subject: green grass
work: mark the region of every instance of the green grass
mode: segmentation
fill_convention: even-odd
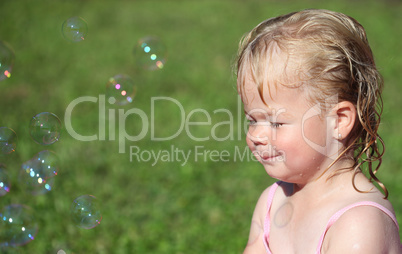
[[[259,164],[252,160],[234,161],[235,147],[243,151],[246,145],[243,133],[239,139],[237,97],[232,67],[240,37],[261,21],[269,17],[305,8],[326,8],[352,15],[365,26],[380,69],[386,82],[384,94],[384,112],[381,133],[386,143],[386,152],[379,176],[387,186],[399,221],[402,221],[402,184],[402,157],[400,151],[402,136],[400,132],[402,108],[399,92],[402,75],[402,52],[399,47],[402,36],[400,30],[402,5],[396,1],[328,1],[324,4],[317,1],[134,1],[0,1],[0,39],[8,42],[15,51],[16,59],[11,78],[0,82],[0,126],[8,126],[18,133],[18,147],[14,154],[0,157],[0,162],[5,163],[12,180],[12,191],[0,199],[0,208],[12,203],[26,204],[34,209],[39,229],[35,241],[9,252],[24,253],[56,253],[60,248],[70,253],[240,253],[246,244],[251,216],[259,193],[275,180],[267,176]],[[150,125],[144,138],[137,141],[125,140],[126,153],[119,153],[119,130],[115,130],[116,140],[109,140],[109,127],[106,125],[106,140],[85,142],[74,139],[64,128],[59,142],[47,147],[34,143],[29,135],[29,120],[38,113],[48,111],[55,113],[64,121],[64,114],[70,102],[82,96],[98,97],[105,93],[106,80],[120,72],[133,77],[139,87],[133,104],[121,108],[126,112],[132,108],[142,110],[151,122],[152,97],[171,97],[179,102],[190,121],[209,121],[201,111],[190,115],[193,110],[203,109],[211,115],[210,125],[189,126],[190,133],[197,137],[210,137],[205,141],[195,141],[183,130],[175,139],[167,141],[152,141]],[[21,164],[43,149],[52,149],[60,157],[60,171],[52,191],[42,196],[34,196],[24,193],[17,179]],[[136,66],[132,52],[137,40],[148,35],[158,35],[167,46],[168,58],[164,69],[152,72],[141,70]],[[92,194],[102,201],[103,221],[98,227],[88,230],[77,228],[70,219],[70,205],[75,198],[85,194]],[[181,127],[182,121],[179,108],[170,101],[156,101],[154,110],[155,137],[171,136]],[[99,116],[98,103],[87,102],[78,105],[73,112],[71,124],[76,131],[84,136],[98,134]],[[130,160],[130,145],[143,150],[158,152],[175,148],[193,153],[186,164],[177,160],[158,163]],[[87,38],[83,42],[73,43],[66,41],[61,34],[61,24],[71,16],[81,16],[87,21],[89,30]],[[193,156],[197,147],[205,150],[228,151],[230,155],[227,162]],[[225,124],[213,130],[213,134],[221,138],[232,135],[232,139],[217,141],[212,138],[212,128],[215,124],[230,120],[227,113],[214,111],[218,109],[226,109],[233,112],[235,125],[232,133]],[[133,114],[127,117],[124,130],[132,136],[140,133],[142,126],[141,118]],[[107,105],[106,110],[115,110],[118,128],[118,108]]]

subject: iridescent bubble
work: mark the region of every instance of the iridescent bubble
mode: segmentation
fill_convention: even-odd
[[[51,253],[58,254],[74,254],[74,252],[69,248],[64,246],[62,247],[58,246],[60,247],[58,247]]]
[[[162,69],[165,65],[167,54],[166,47],[158,37],[153,36],[149,36],[140,39],[134,49],[134,55],[136,63],[143,68],[149,70],[155,70]]]
[[[0,81],[11,77],[11,74],[15,59],[15,56],[14,52],[10,46],[5,42],[4,41],[0,41]]]
[[[126,105],[132,102],[134,97],[136,93],[136,86],[133,79],[130,76],[122,74],[119,74],[109,79],[106,85],[106,95],[110,103],[114,103],[118,105]]]
[[[79,42],[85,39],[86,36],[88,31],[88,27],[86,22],[83,18],[75,16],[70,18],[65,21],[64,22],[62,26],[62,33],[65,39],[66,39],[73,42]]]
[[[100,205],[99,200],[95,197],[91,195],[83,195],[76,198],[73,202],[71,206],[71,213],[72,219],[76,226],[81,227],[79,228],[89,229],[93,228],[97,226],[101,223],[102,217],[100,209]]]
[[[34,239],[37,233],[38,227],[33,214],[33,210],[29,207],[24,205],[18,204],[13,204],[8,206],[4,207],[0,214],[0,247],[11,247],[23,245],[28,243]]]
[[[5,165],[1,164],[0,165],[0,196],[4,196],[5,195],[10,191],[11,183],[8,173],[7,173]]]
[[[61,126],[61,122],[59,118],[55,114],[47,112],[43,112],[38,114],[31,119],[30,126],[30,134],[34,141],[42,145],[48,145],[52,144],[58,140],[60,136]]]
[[[44,150],[35,155],[34,157],[22,164],[19,176],[19,182],[23,189],[33,195],[39,195],[44,194],[52,190],[54,183],[54,178],[58,173],[58,160],[57,155],[53,152],[48,150]]]
[[[15,151],[17,144],[17,135],[13,129],[6,127],[0,127],[0,154],[9,154]]]

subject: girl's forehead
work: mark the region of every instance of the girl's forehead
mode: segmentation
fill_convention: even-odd
[[[288,115],[294,115],[299,113],[310,106],[308,94],[297,87],[291,86],[289,87],[280,83],[269,83],[265,84],[261,94],[259,91],[259,86],[250,75],[246,75],[243,86],[243,91],[240,95],[244,105],[244,110],[248,113],[250,112],[255,114],[262,113],[269,115],[275,115],[279,113],[283,116]]]
[[[264,45],[259,52],[251,51],[247,52],[239,66],[237,83],[238,87],[238,91],[246,108],[253,107],[260,107],[266,109],[276,109],[279,102],[282,104],[281,107],[285,106],[288,99],[291,102],[301,96],[300,92],[302,89],[304,77],[302,55],[294,53],[295,51],[286,49],[275,42]]]
[[[300,87],[302,83],[306,80],[306,73],[303,67],[303,63],[304,61],[301,55],[291,54],[284,50],[280,50],[279,47],[273,47],[277,49],[267,50],[256,55],[251,54],[239,67],[238,78],[238,86],[249,86],[249,84],[254,84],[262,90],[270,89],[271,92],[280,85],[291,87]]]
[[[242,91],[240,94],[242,98],[246,99],[259,98],[264,102],[275,101],[277,97],[286,92],[290,89],[287,85],[280,81],[282,75],[276,74],[271,75],[271,78],[264,78],[261,83],[256,80],[251,73],[247,73],[245,76],[241,85],[243,89],[241,89]],[[278,76],[277,78],[274,76]]]

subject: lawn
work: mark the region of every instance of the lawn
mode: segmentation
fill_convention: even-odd
[[[402,222],[402,173],[401,136],[399,128],[402,124],[402,101],[399,97],[402,77],[402,52],[400,46],[402,39],[402,4],[397,1],[296,1],[256,1],[225,0],[185,1],[181,0],[161,1],[90,1],[2,0],[0,4],[0,40],[9,43],[15,52],[15,63],[10,78],[0,81],[0,126],[10,127],[19,135],[15,153],[0,156],[0,163],[6,164],[11,183],[11,191],[0,198],[0,209],[11,204],[22,204],[31,207],[38,230],[34,240],[20,247],[6,249],[2,253],[183,253],[241,253],[247,241],[249,226],[254,206],[261,192],[275,180],[270,178],[247,150],[243,126],[244,120],[243,111],[236,92],[233,62],[241,36],[267,17],[307,8],[325,8],[346,13],[360,21],[365,27],[380,70],[385,80],[383,122],[379,130],[387,146],[383,164],[378,174],[390,191],[389,199],[394,205],[398,220]],[[59,158],[57,174],[51,191],[43,195],[32,195],[25,190],[18,179],[21,166],[42,150],[53,150]],[[29,127],[32,117],[41,112],[53,112],[63,122],[59,142],[45,146],[32,141]],[[74,200],[81,195],[94,195],[100,202],[101,224],[91,229],[82,229],[73,221],[70,210]],[[158,46],[165,45],[166,60],[162,69],[148,70],[138,63],[133,52],[139,40],[149,36],[159,37]],[[131,76],[137,88],[133,102],[122,106],[111,104],[105,94],[109,79],[118,74]],[[88,27],[88,32],[83,41],[71,42],[63,38],[62,25],[64,21],[75,16],[83,17]]]

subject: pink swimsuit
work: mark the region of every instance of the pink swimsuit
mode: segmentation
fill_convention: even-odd
[[[325,235],[329,228],[347,211],[355,207],[362,206],[371,206],[375,207],[379,209],[388,215],[394,222],[399,230],[399,227],[395,215],[390,211],[386,208],[374,202],[368,201],[361,201],[363,202],[358,202],[345,207],[334,214],[329,220],[326,226],[325,230],[322,234],[320,238],[316,252],[317,254],[321,254],[321,249]],[[266,249],[267,253],[271,254],[268,244],[269,235],[270,231],[270,210],[275,193],[277,189],[281,182],[275,182],[271,187],[268,195],[268,199],[267,203],[268,211],[265,219],[264,226],[264,245]]]

